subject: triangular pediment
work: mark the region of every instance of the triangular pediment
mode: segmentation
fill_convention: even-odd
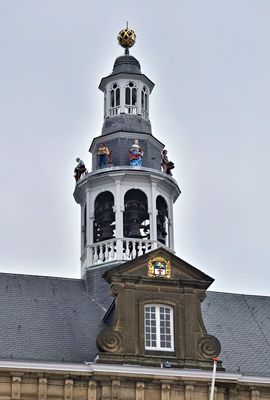
[[[134,280],[137,279],[155,282],[171,282],[175,284],[178,281],[184,283],[190,283],[202,285],[206,288],[215,280],[190,264],[163,248],[159,248],[118,266],[112,268],[104,274],[104,278],[109,282],[116,279],[130,279]]]

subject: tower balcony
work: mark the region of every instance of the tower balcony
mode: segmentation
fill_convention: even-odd
[[[174,178],[154,169],[143,167],[120,166],[114,167],[102,168],[86,174],[77,182],[74,193],[74,198],[81,206],[81,267],[83,276],[87,269],[107,263],[121,263],[135,258],[159,247],[164,247],[174,253],[173,210],[173,204],[181,192]]]
[[[92,267],[107,263],[119,263],[128,261],[140,256],[146,253],[159,247],[162,247],[174,253],[174,251],[165,245],[159,242],[154,240],[150,240],[130,238],[111,238],[113,239],[106,240],[88,245],[85,248],[81,257],[81,261],[82,275],[83,276],[85,271],[88,267]]]

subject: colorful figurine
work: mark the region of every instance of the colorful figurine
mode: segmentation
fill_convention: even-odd
[[[134,144],[131,147],[129,151],[130,165],[133,166],[142,166],[142,164],[143,152],[138,143],[138,140],[135,140]]]
[[[83,174],[87,172],[87,170],[84,163],[80,158],[76,158],[76,162],[78,163],[74,170],[74,177],[76,182],[78,181]]]
[[[98,149],[98,168],[106,168],[108,163],[109,150],[108,147],[106,147],[104,143],[101,143]]]
[[[173,162],[169,161],[168,158],[167,154],[167,150],[164,149],[161,153],[161,165],[164,173],[169,175],[172,176],[171,170],[175,167]]]

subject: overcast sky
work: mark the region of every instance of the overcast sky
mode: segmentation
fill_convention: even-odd
[[[213,290],[269,295],[270,265],[270,190],[269,186],[270,118],[270,0],[185,0],[167,1],[139,0],[135,2],[74,0],[22,1],[9,0],[0,2],[0,133],[1,137],[0,270],[5,272],[74,277],[80,277],[80,210],[73,198],[75,157],[80,156],[90,166],[89,146],[92,138],[100,134],[103,120],[103,95],[97,88],[101,78],[111,72],[115,58],[123,52],[116,42],[116,36],[127,20],[137,34],[137,42],[130,52],[141,61],[142,71],[156,84],[150,99],[150,116],[154,135],[166,144],[170,157],[176,164],[174,176],[183,192],[174,206],[175,216],[176,254],[214,278]]]

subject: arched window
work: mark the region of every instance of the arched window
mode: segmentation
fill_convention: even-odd
[[[148,90],[146,86],[143,86],[143,88],[141,94],[141,103],[142,113],[143,117],[148,119],[149,113],[149,106],[148,102],[149,96]]]
[[[148,206],[147,195],[146,197],[145,193],[138,189],[131,189],[125,194],[124,201],[124,236],[132,238],[148,239],[150,238]]]
[[[110,92],[110,116],[116,115],[120,113],[120,88],[118,84],[119,83],[115,83],[113,84],[112,84]]]
[[[168,208],[167,204],[165,200],[162,196],[158,195],[156,200],[157,220],[157,240],[165,245],[166,245],[168,232]]]
[[[128,83],[125,90],[125,108],[127,113],[132,114],[137,114],[137,90],[136,86],[134,82],[128,82]]]
[[[145,345],[145,349],[148,350],[174,351],[173,318],[173,309],[171,306],[159,304],[149,304],[145,305],[144,312],[144,325]]]
[[[113,208],[114,204],[114,197],[111,192],[107,191],[100,193],[97,197],[95,201],[94,210],[94,242],[99,242],[110,239],[115,237],[115,213]]]

